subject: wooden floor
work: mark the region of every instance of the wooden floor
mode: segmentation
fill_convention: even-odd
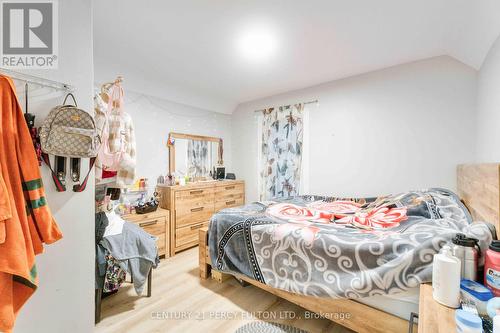
[[[130,283],[125,283],[118,293],[103,300],[102,307],[102,320],[96,327],[95,332],[137,332],[150,333],[154,332],[211,333],[232,333],[245,323],[260,320],[292,325],[312,333],[326,332],[339,333],[352,332],[327,320],[319,318],[306,318],[306,310],[253,286],[242,287],[233,279],[220,284],[212,280],[202,281],[198,278],[198,247],[183,252],[172,258],[162,260],[158,268],[153,271],[153,292],[150,298],[137,296]]]

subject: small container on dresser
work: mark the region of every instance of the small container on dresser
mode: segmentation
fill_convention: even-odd
[[[168,210],[158,208],[155,212],[144,214],[130,214],[122,216],[123,219],[129,222],[136,224],[150,234],[157,237],[158,255],[167,258],[171,256],[170,245],[170,215]]]
[[[157,190],[160,194],[160,207],[170,211],[171,231],[170,237],[171,239],[170,246],[172,255],[185,249],[199,245],[199,237],[198,232],[200,228],[207,226],[210,219],[214,214],[222,209],[239,206],[245,204],[245,190],[244,181],[234,180],[222,180],[220,181],[207,181],[190,183],[186,185],[179,185],[171,186],[159,185]]]

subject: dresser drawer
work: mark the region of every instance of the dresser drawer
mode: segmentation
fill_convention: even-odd
[[[145,220],[138,222],[133,222],[142,228],[147,232],[152,235],[157,236],[163,235],[165,234],[166,226],[166,221],[165,217],[156,217],[158,218],[154,218]]]
[[[160,217],[158,218],[163,218],[167,217],[168,219],[168,215],[169,215],[167,210],[159,209],[154,212],[149,213],[145,214],[130,214],[122,216],[123,219],[129,222],[134,222],[132,223],[139,222],[148,221]]]
[[[166,255],[166,217],[158,215],[157,217],[144,218],[145,216],[138,215],[142,217],[140,219],[136,218],[131,219],[129,218],[125,218],[126,220],[139,226],[145,231],[153,236],[157,237],[157,244],[158,252],[159,256]]]
[[[210,219],[218,210],[243,205],[245,201],[245,186],[243,181],[234,180],[225,180],[223,181],[216,181],[193,183],[188,184],[184,186],[177,185],[173,186],[160,186],[158,191],[162,193],[162,206],[170,211],[170,217],[172,225],[169,227],[172,231],[166,245],[170,247],[170,253],[174,254],[199,244],[199,236],[198,232],[200,228],[207,226]]]
[[[162,235],[156,236],[158,237],[157,241],[158,255],[160,256],[165,255],[163,256],[169,257],[165,254],[167,254],[167,248],[166,235],[164,232]]]
[[[208,226],[209,221],[206,221],[184,227],[178,228],[175,231],[175,246],[177,250],[179,250],[193,246],[198,245],[199,241],[199,230],[200,228]]]
[[[237,197],[231,198],[223,198],[219,200],[215,203],[215,210],[216,212],[222,209],[227,208],[240,206],[244,204],[243,194],[242,196],[242,194]]]
[[[242,184],[226,184],[224,185],[220,185],[216,187],[215,192],[215,196],[216,200],[228,198],[237,198],[244,194],[244,185]]]
[[[186,190],[176,191],[175,195],[176,201],[177,203],[182,202],[190,202],[203,201],[213,197],[214,193],[214,188],[212,187],[208,187],[206,188],[197,188],[189,190]]]
[[[177,191],[175,195],[176,197],[175,204],[176,227],[181,227],[208,220],[210,219],[214,212],[214,187],[209,188],[205,188]]]
[[[176,228],[182,227],[205,221],[209,220],[214,213],[214,203],[213,199],[211,200],[202,202],[196,205],[177,205],[176,212]]]

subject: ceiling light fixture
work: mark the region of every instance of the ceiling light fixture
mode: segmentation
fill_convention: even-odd
[[[276,52],[277,46],[276,39],[271,30],[264,27],[255,27],[245,30],[239,37],[238,44],[238,48],[243,57],[250,61],[262,61],[270,59]]]

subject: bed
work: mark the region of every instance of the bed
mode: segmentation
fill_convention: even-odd
[[[207,278],[211,272],[220,279],[227,274],[277,295],[358,332],[403,332],[408,330],[408,313],[418,311],[418,288],[421,283],[430,282],[433,254],[457,232],[471,233],[486,242],[492,239],[487,224],[471,221],[488,221],[498,229],[500,200],[498,164],[458,165],[457,172],[458,196],[448,190],[436,189],[408,192],[400,195],[375,198],[348,199],[308,196],[282,202],[256,203],[222,212],[213,216],[210,230],[200,230],[200,278]]]

